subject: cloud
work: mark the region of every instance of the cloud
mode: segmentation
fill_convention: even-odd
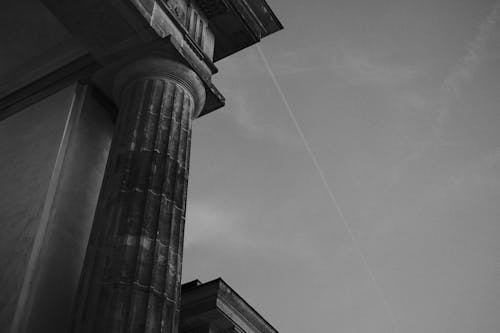
[[[395,86],[403,82],[416,78],[418,73],[415,69],[407,66],[389,66],[377,61],[365,53],[354,53],[346,52],[344,48],[340,56],[341,57],[334,58],[333,64],[331,66],[331,70],[342,75],[345,79],[354,84],[372,84],[388,86]]]
[[[305,240],[302,233],[295,233],[290,236],[289,242],[278,241],[272,234],[262,233],[258,223],[252,220],[252,224],[247,224],[247,219],[252,216],[245,211],[227,210],[214,203],[198,203],[189,203],[187,211],[185,236],[184,245],[186,249],[195,247],[202,248],[209,248],[222,247],[226,251],[239,251],[268,258],[269,253],[273,253],[274,261],[278,256],[284,260],[299,260],[305,263],[321,267],[324,263],[323,255],[317,252],[313,244],[304,247]]]
[[[336,45],[324,44],[319,44],[303,49],[282,53],[272,64],[273,70],[278,77],[282,76],[302,74],[309,72],[321,71],[328,72],[338,75],[352,84],[367,84],[386,85],[393,86],[405,81],[411,80],[417,77],[419,73],[413,67],[407,66],[401,66],[385,64],[378,56],[364,50],[355,50],[344,46],[344,43],[340,42]]]
[[[278,125],[269,117],[269,113],[264,112],[261,117],[261,111],[254,108],[257,106],[265,107],[263,99],[258,103],[250,103],[256,100],[251,98],[249,89],[240,88],[232,88],[225,91],[230,98],[227,107],[229,117],[238,124],[241,128],[245,129],[245,135],[252,139],[266,139],[278,144],[284,145],[297,144],[297,138],[295,133],[286,130],[283,124]],[[278,113],[280,110],[276,110]]]
[[[307,47],[273,53],[271,58],[272,68],[277,76],[298,74],[312,71],[328,69],[332,55],[333,57],[340,49],[338,43],[318,43]],[[222,72],[227,77],[242,78],[246,78],[258,76],[268,76],[267,71],[263,62],[255,46],[247,49],[235,57],[229,57],[224,60],[220,66]],[[262,50],[267,54],[265,46]]]
[[[223,86],[230,87],[223,91],[228,97],[226,110],[235,122],[246,130],[244,134],[253,139],[267,139],[279,144],[291,144],[295,146],[301,145],[296,134],[290,127],[288,121],[273,122],[268,113],[260,110],[276,110],[284,106],[275,103],[279,98],[276,90],[276,98],[263,97],[261,88],[245,83],[254,83],[256,79],[271,90],[271,97],[275,89],[265,68],[264,63],[254,48],[250,48],[243,53],[224,62],[221,66],[221,72],[230,74],[220,77],[224,82]],[[369,54],[348,49],[341,42],[335,45],[323,44],[317,44],[307,48],[283,52],[274,56],[274,60],[271,65],[272,70],[280,82],[291,78],[292,75],[305,75],[312,72],[322,71],[328,75],[332,75],[332,80],[340,79],[356,85],[366,84],[398,89],[401,84],[417,77],[418,73],[415,69],[408,66],[392,66],[381,62],[379,58]],[[403,90],[400,95],[409,96]]]
[[[500,147],[497,148],[484,154],[479,158],[470,163],[464,167],[451,178],[450,182],[449,191],[463,191],[464,187],[480,186],[493,187],[500,187],[500,177],[498,172],[500,164]]]
[[[241,225],[241,219],[244,217],[237,214],[220,208],[220,207],[206,203],[195,203],[189,205],[186,218],[185,247],[191,247],[196,245],[224,243],[227,246],[235,248],[247,247],[248,246],[244,231]]]
[[[480,64],[485,52],[486,45],[495,29],[500,13],[500,1],[498,1],[483,22],[478,26],[477,32],[474,38],[470,43],[463,57],[457,63],[443,82],[441,89],[441,94],[437,109],[437,122],[435,126],[435,134],[441,141],[443,137],[443,128],[446,121],[450,117],[452,102],[458,98],[465,82],[469,81]]]
[[[279,102],[277,92],[265,68],[262,60],[254,48],[249,48],[235,57],[230,57],[220,65],[221,73],[227,73],[218,77],[218,84],[223,87],[222,92],[227,97],[225,110],[227,118],[233,120],[242,129],[241,134],[251,139],[260,140],[266,140],[275,144],[286,145],[294,147],[300,145],[298,138],[288,122],[283,120],[284,113],[279,109],[283,106]],[[273,109],[272,113],[268,112]]]
[[[341,39],[333,43],[319,43],[302,48],[276,53],[269,59],[274,73],[277,77],[302,74],[320,71],[339,74],[352,83],[397,84],[403,81],[415,78],[419,73],[411,66],[399,66],[386,64],[381,61],[383,54],[372,54],[364,49],[358,50],[347,47]],[[263,63],[255,47],[248,49],[237,57],[232,57],[222,63],[220,72],[227,73],[226,77],[239,78],[248,78],[254,76],[264,76],[268,75]]]
[[[392,175],[393,183],[397,183],[400,180],[403,170],[411,164],[427,155],[436,145],[436,141],[441,146],[453,146],[453,143],[444,140],[444,127],[451,114],[453,103],[459,97],[465,83],[473,78],[474,73],[480,65],[485,55],[485,50],[488,42],[494,31],[500,15],[500,0],[494,6],[488,15],[478,26],[476,35],[469,44],[465,53],[458,61],[444,80],[441,86],[437,99],[421,103],[413,104],[421,111],[430,108],[436,112],[437,116],[431,123],[433,133],[433,137],[417,143],[413,148],[408,155],[392,168]],[[455,177],[455,182],[460,183],[464,175]]]

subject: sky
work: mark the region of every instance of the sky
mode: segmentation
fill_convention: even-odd
[[[194,125],[183,276],[184,281],[222,278],[281,332],[396,333],[500,333],[500,90],[500,1],[491,0],[267,0],[286,28],[260,42],[263,58],[256,45],[217,63],[220,72],[213,81],[227,98],[227,106],[197,120]]]

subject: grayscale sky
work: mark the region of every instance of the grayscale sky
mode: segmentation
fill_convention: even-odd
[[[210,280],[221,276],[282,333],[325,332],[354,333],[500,333],[500,21],[500,2],[489,0],[268,0],[286,28],[260,44],[323,173],[326,183],[321,178],[255,46],[219,63],[216,83],[227,99],[227,106],[195,122],[186,233],[184,280]],[[329,185],[338,203],[337,208],[326,190]]]

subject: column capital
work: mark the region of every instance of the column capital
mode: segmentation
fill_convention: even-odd
[[[201,112],[204,106],[206,98],[206,93],[204,85],[195,72],[188,67],[179,62],[165,58],[155,57],[147,57],[128,64],[123,67],[116,75],[113,82],[113,97],[116,103],[120,105],[120,100],[123,98],[122,93],[128,85],[138,80],[153,79],[158,79],[175,82],[180,85],[191,94],[194,104],[193,118],[197,118]]]

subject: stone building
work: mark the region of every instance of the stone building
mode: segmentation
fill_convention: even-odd
[[[182,291],[180,321],[180,332],[193,333],[213,333],[217,332],[244,333],[278,333],[275,329],[241,297],[229,286],[222,279],[218,279],[204,284],[197,280],[187,283],[182,286]]]
[[[179,324],[182,332],[276,332],[221,280],[206,284],[190,283],[184,287],[183,310],[180,316],[181,275],[184,223],[192,124],[195,119],[224,106],[224,98],[210,79],[217,71],[216,62],[260,41],[264,37],[283,28],[265,0],[3,0],[0,5],[0,154],[2,161],[0,168],[0,331],[8,332],[177,332]]]

